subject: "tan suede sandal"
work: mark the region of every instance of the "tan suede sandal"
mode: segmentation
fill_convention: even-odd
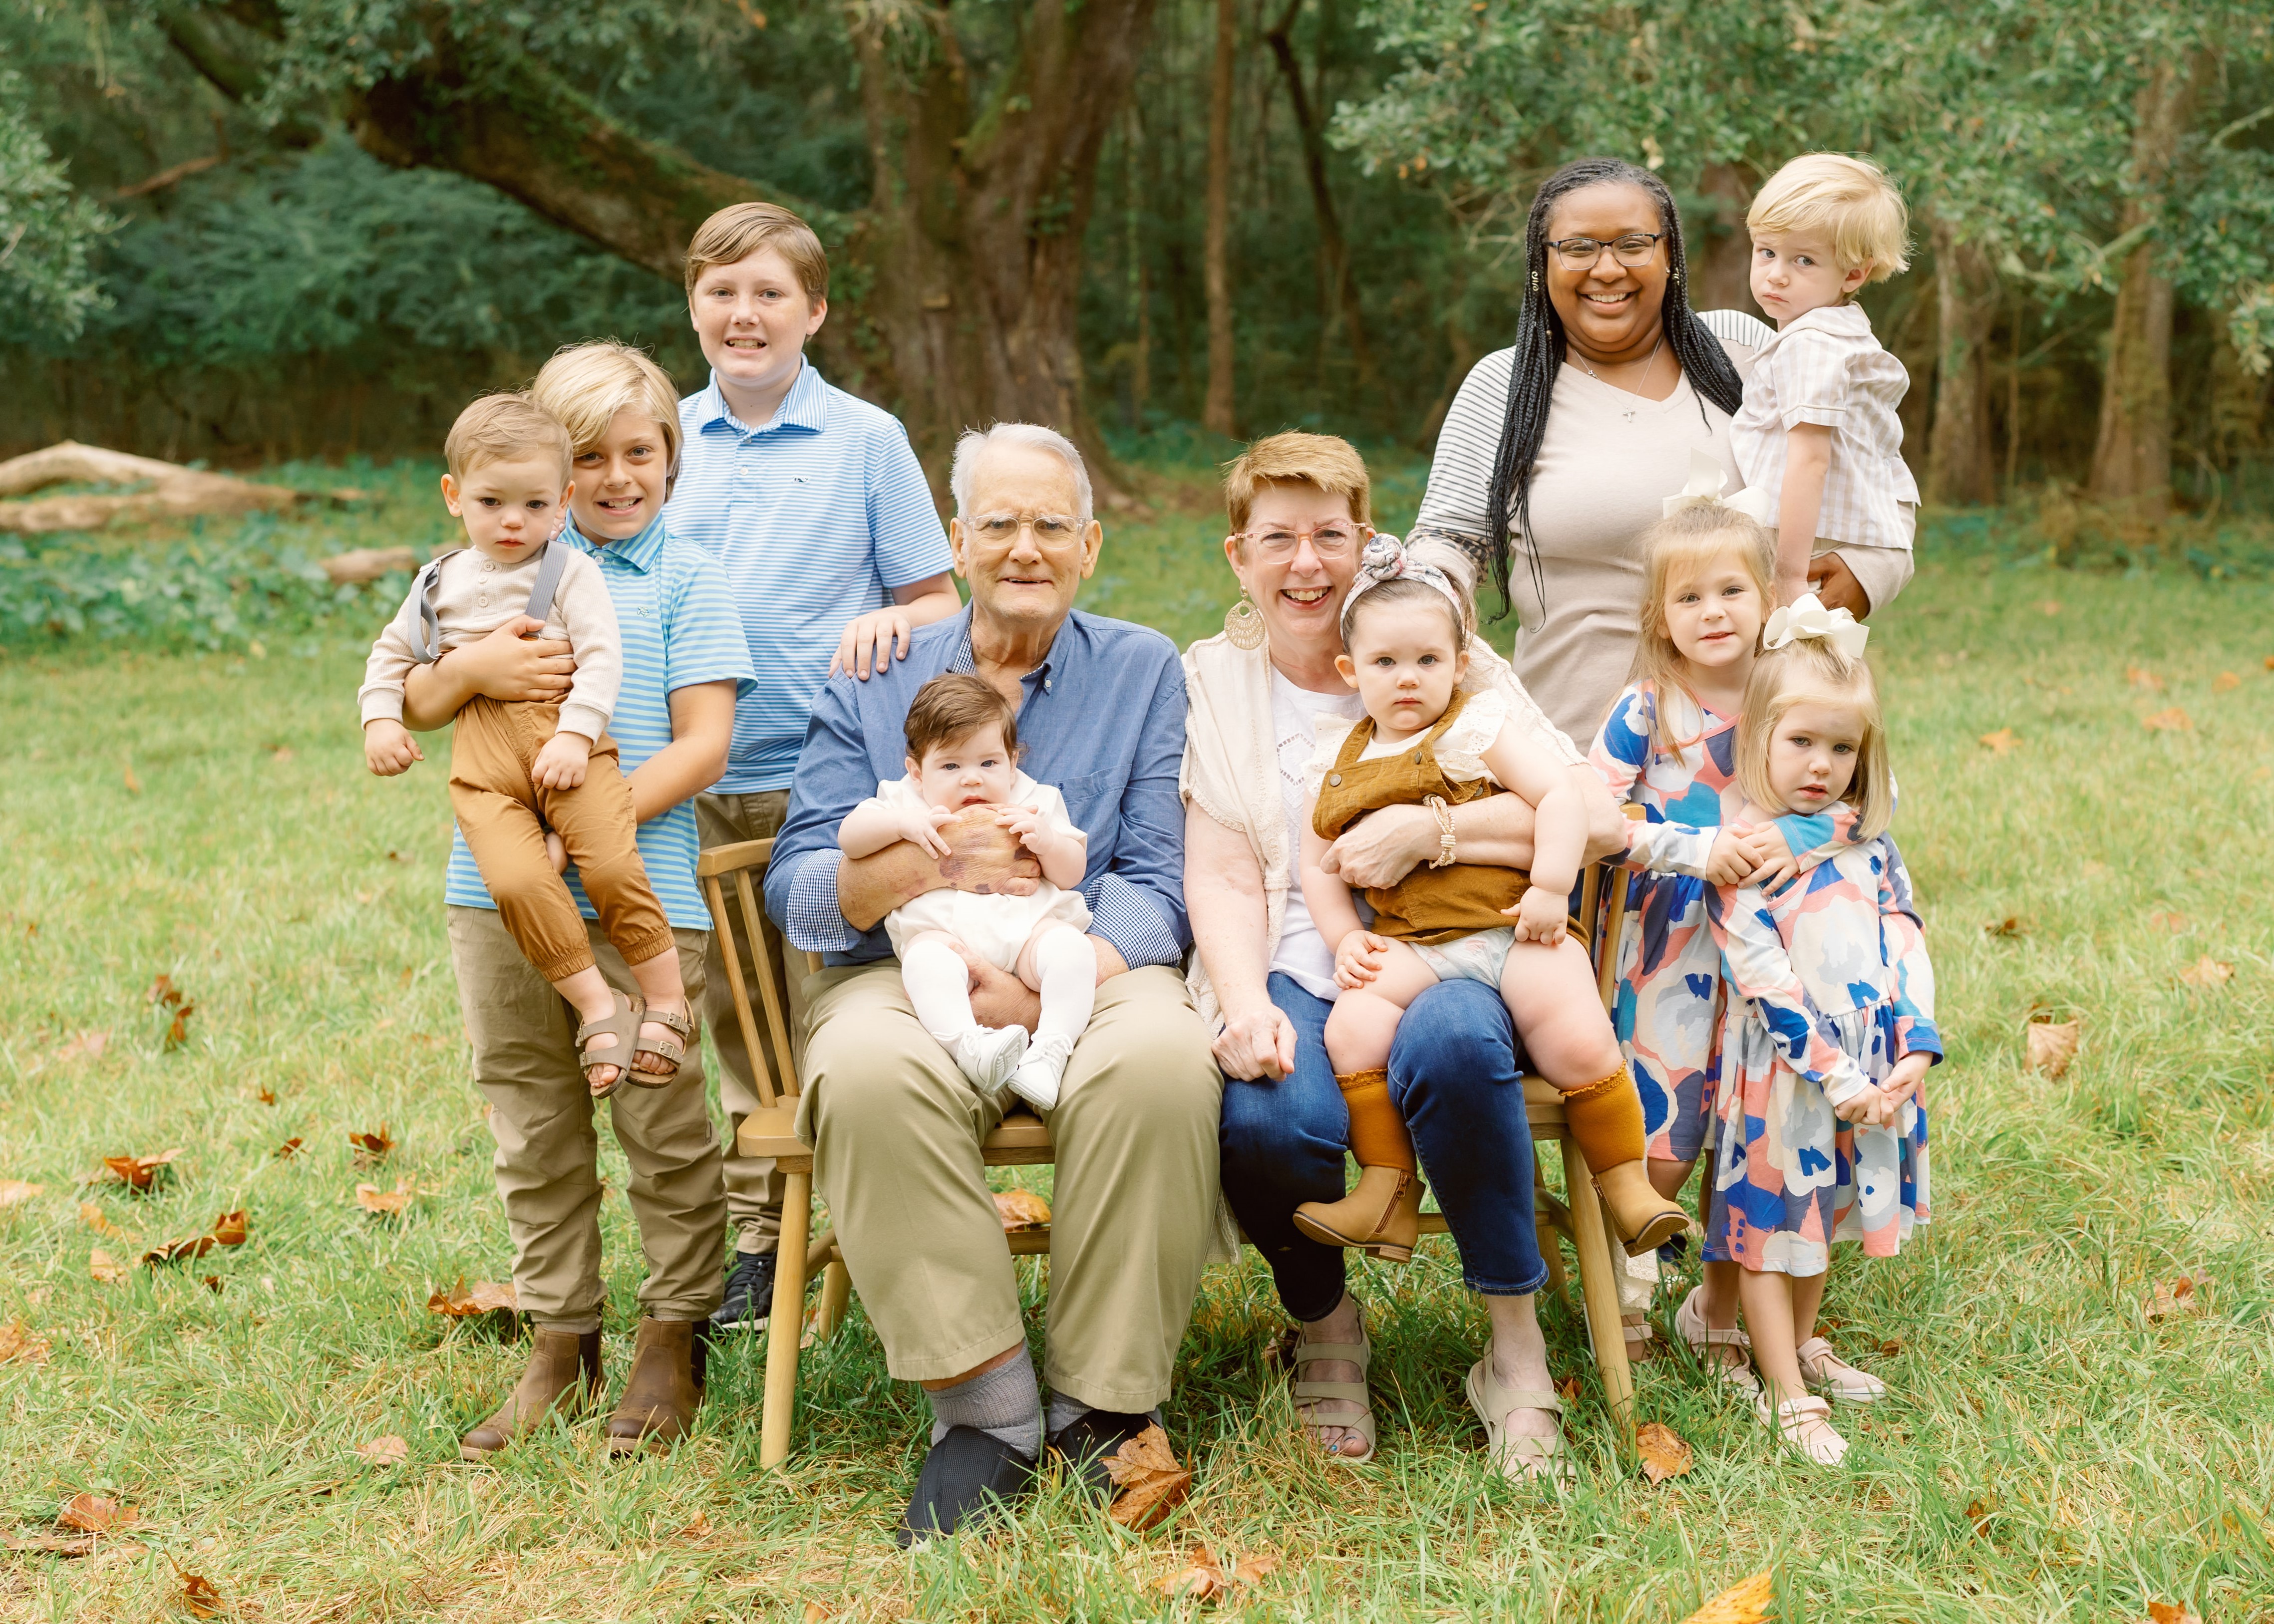
[[[674,1034],[680,1041],[660,1040],[636,1040],[634,1065],[628,1079],[636,1086],[651,1089],[663,1088],[675,1080],[686,1054],[686,1045],[694,1041],[696,1028],[690,1014],[674,1014],[651,1005],[642,1010],[641,1023],[660,1025]],[[639,1060],[651,1057],[665,1063],[660,1066],[638,1064]]]
[[[1292,1335],[1288,1357],[1295,1380],[1291,1388],[1297,1414],[1307,1429],[1339,1427],[1358,1434],[1367,1446],[1361,1455],[1321,1451],[1324,1459],[1342,1466],[1357,1466],[1369,1463],[1374,1456],[1378,1439],[1367,1379],[1371,1355],[1370,1342],[1361,1324],[1359,1342],[1354,1344],[1309,1342],[1299,1322]],[[1360,1375],[1356,1382],[1301,1380],[1305,1366],[1327,1361],[1344,1361],[1359,1365]],[[1323,1412],[1317,1406],[1324,1399],[1357,1402],[1359,1410]]]
[[[575,1037],[579,1049],[579,1063],[594,1101],[612,1097],[631,1074],[631,1064],[644,1014],[642,1002],[611,989],[614,1009],[610,1016],[580,1025]],[[615,1068],[617,1076],[605,1086],[593,1086],[591,1074],[594,1069],[603,1065]],[[599,1035],[614,1035],[617,1043],[612,1048],[594,1049],[589,1041]]]
[[[1754,1396],[1753,1406],[1758,1419],[1775,1435],[1779,1443],[1793,1453],[1818,1465],[1837,1466],[1849,1449],[1848,1441],[1829,1422],[1830,1406],[1826,1399],[1812,1396],[1771,1403],[1769,1389],[1766,1386]]]
[[[1811,1391],[1847,1402],[1869,1403],[1886,1397],[1887,1388],[1884,1381],[1839,1357],[1826,1339],[1818,1335],[1800,1343],[1796,1352],[1802,1374]]]
[[[1701,1361],[1717,1372],[1720,1381],[1751,1399],[1760,1392],[1760,1380],[1751,1367],[1751,1342],[1748,1334],[1739,1327],[1712,1327],[1705,1319],[1702,1304],[1704,1287],[1693,1287],[1675,1312],[1675,1328]],[[1745,1362],[1732,1366],[1709,1356],[1707,1350],[1717,1347],[1732,1347],[1747,1355]]]
[[[1564,1440],[1559,1428],[1563,1408],[1555,1393],[1502,1387],[1492,1378],[1489,1352],[1469,1370],[1465,1385],[1465,1395],[1487,1434],[1487,1455],[1496,1470],[1512,1480],[1538,1477],[1556,1487],[1575,1476],[1571,1462],[1563,1451]],[[1516,1408],[1544,1410],[1559,1417],[1558,1432],[1544,1437],[1507,1433],[1506,1416]]]

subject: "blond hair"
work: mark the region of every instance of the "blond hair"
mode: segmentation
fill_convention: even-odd
[[[1845,800],[1856,815],[1853,838],[1858,842],[1871,840],[1888,828],[1894,808],[1893,779],[1887,761],[1886,734],[1875,680],[1864,659],[1847,658],[1824,638],[1801,638],[1761,654],[1755,662],[1746,687],[1735,751],[1736,780],[1749,800],[1765,810],[1787,811],[1768,782],[1769,745],[1784,716],[1796,705],[1811,702],[1850,705],[1858,710],[1863,724],[1857,759]]]
[[[1370,477],[1361,456],[1347,440],[1337,437],[1291,430],[1257,440],[1225,466],[1224,486],[1231,531],[1238,535],[1246,530],[1260,488],[1275,484],[1308,484],[1329,498],[1346,498],[1352,518],[1361,525],[1371,524]]]
[[[1648,711],[1649,746],[1654,751],[1675,754],[1697,742],[1703,733],[1703,707],[1689,686],[1685,659],[1670,637],[1665,600],[1674,583],[1714,560],[1734,556],[1742,560],[1760,595],[1763,614],[1774,602],[1775,535],[1748,515],[1722,505],[1700,502],[1681,508],[1652,524],[1640,537],[1645,556],[1645,580],[1630,684],[1649,683],[1653,695]],[[1698,710],[1698,733],[1677,741],[1668,719],[1668,695],[1675,691],[1686,695]]]
[[[677,391],[668,377],[644,352],[611,338],[563,347],[545,365],[529,387],[530,399],[556,417],[568,434],[574,452],[580,454],[598,445],[619,414],[629,410],[653,421],[664,443],[667,466],[675,473],[681,447]]]
[[[564,485],[571,473],[572,450],[568,434],[559,421],[522,392],[500,392],[478,397],[460,413],[446,438],[444,453],[452,478],[462,480],[475,470],[493,463],[549,454],[557,460]]]
[[[1813,153],[1791,160],[1773,176],[1753,199],[1745,220],[1749,232],[1785,234],[1827,230],[1842,272],[1870,264],[1866,286],[1908,269],[1909,210],[1883,169],[1867,160],[1836,153]]]
[[[715,266],[735,264],[764,248],[777,252],[789,264],[802,290],[816,304],[827,298],[830,267],[819,237],[801,216],[779,205],[754,200],[730,206],[713,213],[696,230],[686,250],[685,286],[690,300],[701,274]]]

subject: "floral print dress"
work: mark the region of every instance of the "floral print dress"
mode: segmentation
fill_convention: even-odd
[[[1806,1277],[1826,1271],[1832,1241],[1860,1239],[1868,1256],[1891,1256],[1931,1214],[1924,1088],[1901,1107],[1897,1122],[1879,1127],[1839,1121],[1833,1106],[1884,1081],[1898,1060],[1913,1052],[1943,1053],[1933,1016],[1933,978],[1908,874],[1893,840],[1883,834],[1864,843],[1841,843],[1807,876],[1772,898],[1750,885],[1708,890],[1708,914],[1731,989],[1721,1023],[1715,1132],[1705,1252],[1707,1260],[1736,1260],[1748,1268]]]

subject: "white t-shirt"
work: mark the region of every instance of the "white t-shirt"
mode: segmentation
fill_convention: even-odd
[[[1274,725],[1280,779],[1287,823],[1288,848],[1298,864],[1298,878],[1288,889],[1280,939],[1269,969],[1284,974],[1314,996],[1332,1002],[1338,991],[1333,979],[1335,956],[1313,921],[1299,883],[1299,864],[1307,797],[1304,771],[1314,752],[1315,718],[1324,714],[1353,721],[1365,714],[1357,693],[1320,694],[1299,688],[1275,667],[1272,673]]]

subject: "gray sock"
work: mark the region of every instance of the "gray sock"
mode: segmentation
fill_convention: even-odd
[[[1053,1391],[1049,1402],[1047,1416],[1047,1430],[1053,1438],[1096,1408],[1067,1395]],[[1157,1405],[1148,1414],[1148,1417],[1156,1425],[1162,1423],[1161,1412]]]
[[[1042,1413],[1037,1380],[1030,1359],[1023,1355],[1000,1366],[952,1387],[927,1393],[935,1414],[931,1441],[937,1445],[953,1425],[971,1426],[999,1439],[1033,1460],[1040,1456]]]

